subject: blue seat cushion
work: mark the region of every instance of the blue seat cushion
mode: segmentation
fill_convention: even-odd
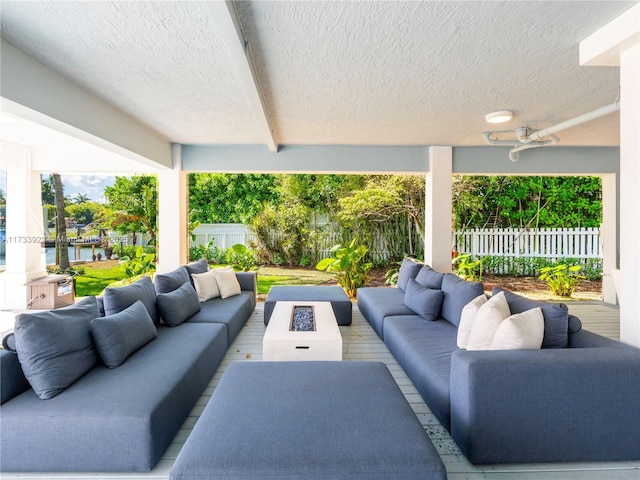
[[[385,343],[414,385],[435,416],[442,423],[445,428],[450,429],[450,386],[451,356],[456,350],[457,328],[442,319],[432,322],[426,322],[418,315],[388,317],[385,321]]]
[[[240,480],[276,478],[285,479],[389,479],[400,480],[409,479],[442,480],[446,478],[445,467],[423,428],[384,364],[377,362],[235,362],[228,367],[194,429],[178,456],[170,474],[170,480]]]
[[[107,471],[122,472],[149,471],[154,467],[170,444],[222,360],[227,350],[226,337],[223,325],[187,324],[172,328],[159,325],[157,338],[130,356],[119,368],[109,369],[99,364],[71,386],[50,400],[42,401],[30,390],[2,404],[2,427],[0,431],[0,463],[3,471],[42,472],[96,472]]]
[[[401,315],[412,315],[416,313],[404,304],[405,292],[398,288],[365,287],[358,289],[357,302],[358,308],[379,336],[384,339],[384,320],[386,316]]]
[[[255,296],[254,292],[243,291],[238,295],[223,299],[219,297],[208,300],[200,304],[201,309],[188,319],[187,323],[218,323],[226,326],[227,338],[228,345],[231,345],[244,326],[247,320],[251,315],[255,307]]]

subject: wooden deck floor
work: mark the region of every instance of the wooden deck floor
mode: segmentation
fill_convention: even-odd
[[[343,338],[343,360],[381,361],[386,364],[439,452],[444,463],[450,480],[502,480],[511,479],[534,480],[546,479],[571,480],[640,480],[640,462],[613,462],[491,465],[474,466],[467,461],[449,435],[431,413],[400,366],[354,305],[353,326],[340,327]],[[0,474],[1,479],[49,478],[54,479],[168,479],[170,469],[177,455],[208,401],[220,378],[230,363],[238,361],[258,361],[262,359],[262,338],[264,333],[263,316],[263,304],[260,303],[245,327],[229,350],[223,362],[166,453],[155,469],[149,473],[133,474],[104,473],[98,474]],[[617,339],[619,335],[619,316],[617,308],[596,302],[569,304],[570,311],[581,319],[586,329]]]

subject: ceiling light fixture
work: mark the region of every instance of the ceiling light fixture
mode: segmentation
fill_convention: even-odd
[[[503,123],[508,121],[513,118],[513,111],[503,110],[505,111],[498,111],[487,114],[485,118],[488,123]]]

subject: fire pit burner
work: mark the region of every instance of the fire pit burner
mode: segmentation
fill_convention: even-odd
[[[315,316],[313,306],[294,306],[292,310],[292,314],[290,327],[289,331],[316,331],[315,320]]]

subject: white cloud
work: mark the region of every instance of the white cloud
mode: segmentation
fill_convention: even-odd
[[[103,203],[107,202],[104,196],[104,188],[107,186],[112,186],[115,181],[115,176],[97,175],[62,175],[62,179],[64,186],[65,195],[73,198],[78,194],[87,195],[91,201],[97,201]]]

